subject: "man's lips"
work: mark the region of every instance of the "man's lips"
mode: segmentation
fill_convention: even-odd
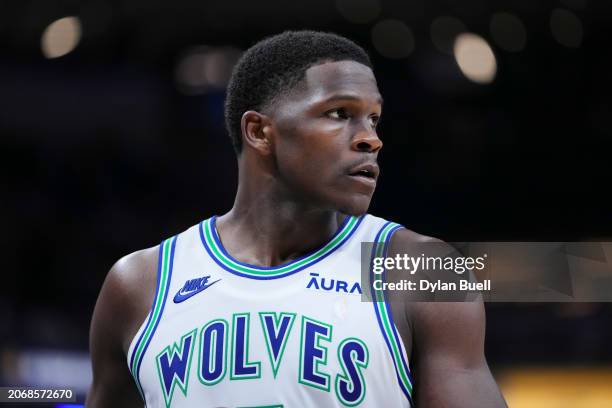
[[[376,185],[376,179],[372,177],[368,177],[360,175],[349,175],[348,178],[362,186],[365,186],[368,192],[372,191]]]
[[[355,177],[367,179],[371,180],[375,183],[378,177],[380,171],[379,166],[375,163],[364,163],[350,169],[348,173],[350,177]]]
[[[357,183],[363,188],[365,188],[364,192],[371,193],[375,187],[376,183],[379,173],[379,168],[377,164],[371,162],[361,164],[350,169],[348,173],[348,177],[352,180]]]

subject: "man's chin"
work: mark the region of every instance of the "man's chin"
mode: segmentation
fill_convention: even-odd
[[[360,216],[366,214],[368,210],[371,201],[371,197],[362,196],[348,201],[343,203],[339,206],[338,210],[342,213],[353,216]]]

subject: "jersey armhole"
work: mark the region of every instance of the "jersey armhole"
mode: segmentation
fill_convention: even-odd
[[[371,291],[372,301],[379,327],[386,344],[395,368],[396,374],[400,388],[412,406],[412,400],[413,382],[404,345],[394,322],[391,308],[383,291],[374,289],[372,284],[370,288]],[[374,282],[373,269],[372,264],[374,257],[386,257],[387,255],[389,244],[394,233],[398,230],[405,227],[399,224],[391,222],[386,222],[380,229],[375,238],[370,259],[370,282]],[[385,282],[385,273],[384,269],[379,279]]]
[[[164,240],[159,246],[156,289],[151,309],[132,340],[128,349],[127,358],[128,367],[135,381],[142,398],[146,402],[139,378],[140,367],[144,356],[163,314],[164,308],[167,298],[171,279],[177,236]]]

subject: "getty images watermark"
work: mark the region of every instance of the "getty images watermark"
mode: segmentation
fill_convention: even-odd
[[[480,299],[491,302],[612,302],[612,242],[424,242],[405,245],[401,249],[389,248],[389,244],[380,244],[364,242],[361,249],[361,292],[363,301],[405,299],[417,301],[471,301]]]
[[[481,271],[485,270],[487,254],[477,257],[427,256],[423,253],[416,257],[405,254],[397,254],[393,257],[387,257],[375,256],[372,260],[372,271],[375,278],[371,281],[372,289],[377,290],[428,291],[432,293],[439,291],[491,291],[491,279],[485,279],[481,282],[468,277],[454,281],[446,279],[438,279],[434,281],[427,279],[412,280],[408,279],[400,279],[396,281],[385,281],[382,274],[387,270],[407,273],[414,276],[418,271],[425,272],[437,272],[441,271],[454,273],[463,276],[466,272]]]

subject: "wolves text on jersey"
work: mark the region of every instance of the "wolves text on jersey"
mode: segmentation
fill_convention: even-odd
[[[166,404],[170,406],[176,386],[187,396],[190,378],[190,372],[194,355],[196,360],[193,365],[201,386],[213,386],[221,381],[248,380],[255,380],[262,377],[262,361],[252,361],[249,357],[250,321],[251,313],[233,313],[231,325],[226,319],[213,319],[200,328],[195,328],[182,336],[180,340],[164,348],[156,357],[157,369]],[[354,337],[345,338],[338,344],[334,358],[338,359],[339,373],[330,373],[324,368],[328,364],[329,352],[329,344],[332,340],[332,325],[301,315],[301,329],[295,335],[300,335],[299,368],[294,377],[302,386],[311,387],[329,392],[333,386],[335,395],[341,403],[347,406],[354,406],[361,403],[365,395],[366,389],[363,373],[367,368],[369,359],[369,352],[365,342]],[[272,375],[275,379],[282,363],[285,349],[297,318],[295,313],[279,312],[259,312],[259,319],[269,358]]]

